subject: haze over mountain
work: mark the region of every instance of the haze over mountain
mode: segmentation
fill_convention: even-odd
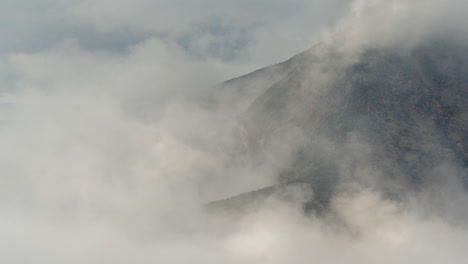
[[[467,128],[468,42],[467,0],[157,0],[88,0],[72,1],[50,0],[0,0],[0,29],[4,34],[0,49],[0,263],[100,264],[105,263],[301,264],[306,263],[465,263],[468,258]]]
[[[309,183],[317,194],[315,198],[319,205],[326,205],[340,185],[356,182],[382,191],[396,198],[402,198],[408,193],[438,185],[452,176],[463,185],[467,184],[468,145],[467,140],[468,106],[468,50],[467,46],[434,40],[410,49],[365,49],[356,58],[350,59],[329,47],[321,44],[282,63],[224,83],[219,87],[224,96],[252,93],[253,86],[259,94],[248,106],[231,106],[240,108],[244,133],[244,153],[254,153],[252,159],[257,155],[267,155],[268,146],[277,141],[284,141],[297,146],[294,150],[289,164],[285,166],[278,176],[279,181],[289,184],[296,181]],[[434,175],[430,173],[437,168],[449,164],[460,170],[457,175]],[[292,137],[284,136],[293,133]]]

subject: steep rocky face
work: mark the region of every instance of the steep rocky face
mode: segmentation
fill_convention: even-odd
[[[228,85],[234,90],[256,85],[265,85],[269,87],[256,87],[257,91],[264,91],[243,110],[241,119],[245,127],[248,150],[253,159],[261,158],[270,143],[280,140],[288,140],[300,147],[294,148],[292,161],[279,175],[279,186],[302,182],[312,186],[315,196],[308,204],[326,206],[336,189],[343,185],[355,182],[381,190],[388,195],[401,198],[407,192],[415,191],[437,182],[448,175],[431,173],[435,168],[443,164],[450,164],[461,171],[456,176],[467,185],[466,174],[468,163],[468,47],[437,42],[405,51],[397,50],[370,49],[351,59],[322,45],[298,55],[286,62],[264,70],[277,76],[268,78],[273,83],[261,82],[256,75],[245,76],[238,80],[231,80]],[[293,131],[297,137],[285,139],[284,135]]]

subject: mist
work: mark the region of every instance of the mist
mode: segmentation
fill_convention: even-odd
[[[66,1],[0,1],[9,15],[1,29],[13,37],[0,45],[0,251],[1,263],[309,263],[464,263],[468,256],[465,246],[468,242],[468,196],[461,180],[467,170],[445,155],[426,172],[428,181],[421,191],[412,192],[401,186],[402,196],[395,200],[386,190],[394,188],[372,164],[379,151],[358,132],[349,133],[342,144],[333,143],[327,133],[319,130],[312,140],[298,127],[283,125],[268,138],[258,143],[255,139],[271,126],[260,122],[271,118],[261,110],[252,125],[245,121],[248,112],[257,109],[256,101],[268,88],[288,75],[278,75],[284,65],[259,73],[253,82],[239,88],[235,82],[222,82],[284,60],[319,43],[315,56],[320,63],[304,65],[308,75],[306,83],[315,89],[303,91],[315,112],[330,106],[321,97],[333,88],[333,81],[343,68],[355,62],[364,49],[382,47],[406,52],[433,39],[452,41],[465,46],[465,2],[455,0],[407,1],[403,0],[309,1]],[[323,158],[339,168],[327,210],[304,212],[304,206],[318,190],[294,184],[273,190],[272,195],[249,204],[240,212],[206,210],[210,203],[280,184],[284,173],[295,167],[294,156],[304,148],[311,149],[312,157]],[[336,52],[340,65],[324,61]],[[291,107],[284,111],[292,116],[302,109]]]

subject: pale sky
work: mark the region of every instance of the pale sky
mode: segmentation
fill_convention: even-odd
[[[116,0],[78,1],[72,0],[0,0],[0,32],[3,36],[0,45],[0,53],[2,58],[9,54],[19,52],[35,52],[49,49],[61,41],[68,39],[75,39],[82,48],[89,50],[123,52],[131,46],[150,38],[157,38],[182,46],[187,52],[202,58],[213,57],[228,61],[238,60],[256,67],[263,66],[284,60],[291,56],[308,48],[320,40],[320,31],[330,26],[342,15],[350,0],[329,1],[321,0],[310,1],[302,0],[225,0],[221,1],[209,0],[159,0],[155,1],[141,0],[130,1]]]
[[[222,184],[217,192],[226,194],[235,189],[253,190],[252,182],[271,179],[278,171],[274,162],[246,168],[231,167],[230,151],[237,149],[241,127],[221,113],[205,109],[189,99],[223,81],[290,58],[337,32],[342,45],[353,48],[365,44],[383,45],[423,40],[429,32],[466,32],[465,13],[468,4],[459,0],[109,0],[0,0],[0,263],[11,264],[45,263],[52,264],[154,263],[163,264],[292,263],[439,263],[448,259],[455,263],[465,263],[468,231],[400,209],[398,204],[387,200],[370,190],[336,200],[337,214],[362,237],[325,228],[327,222],[304,217],[300,210],[280,203],[250,215],[234,229],[223,229],[203,215],[200,208],[206,201],[199,187],[209,179],[216,178]],[[427,255],[437,251],[439,259]]]

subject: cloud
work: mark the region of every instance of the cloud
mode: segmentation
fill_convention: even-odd
[[[177,263],[195,259],[199,261],[229,261],[217,243],[216,238],[202,234],[207,221],[200,208],[207,201],[272,184],[272,168],[250,168],[236,167],[230,154],[237,143],[233,134],[237,131],[236,121],[225,119],[224,113],[210,112],[191,100],[213,83],[225,78],[226,68],[242,67],[217,60],[193,58],[177,45],[163,42],[157,39],[149,39],[132,47],[124,54],[83,50],[75,41],[64,41],[43,52],[11,54],[6,66],[16,75],[13,90],[2,97],[4,119],[0,127],[2,149],[0,153],[1,175],[1,203],[2,262],[27,263],[33,261],[92,263],[112,262],[127,263],[131,261]],[[186,234],[196,236],[186,241]],[[65,247],[59,253],[56,247]]]
[[[274,184],[280,171],[290,164],[292,153],[304,143],[300,131],[288,130],[279,141],[265,146],[266,155],[253,162],[246,160],[244,130],[229,109],[209,109],[197,100],[215,84],[263,65],[277,62],[309,47],[318,41],[322,28],[330,26],[345,10],[349,1],[189,1],[43,1],[32,6],[30,1],[8,2],[8,10],[27,20],[12,21],[20,36],[0,51],[3,55],[1,69],[10,74],[1,82],[0,108],[0,263],[131,263],[301,263],[314,261],[321,263],[438,263],[449,260],[453,263],[464,263],[467,256],[464,246],[468,241],[464,210],[460,210],[467,200],[456,181],[443,182],[445,192],[435,189],[415,196],[410,205],[387,199],[376,189],[351,186],[332,199],[329,212],[324,215],[304,215],[301,205],[310,190],[288,189],[281,195],[288,197],[288,202],[276,196],[266,200],[258,210],[231,221],[206,214],[202,206],[208,201],[228,197]],[[443,2],[375,1],[354,1],[348,15],[339,23],[334,32],[343,33],[349,46],[388,43],[393,44],[404,39],[422,40],[430,32],[444,32],[447,28],[458,30],[464,4],[459,1]],[[366,160],[373,152],[355,138],[351,138],[344,147],[345,154],[355,151],[358,159]],[[445,164],[432,173],[436,175],[460,173],[450,164]],[[437,25],[439,10],[445,18],[453,14],[456,19]],[[375,172],[364,167],[355,169],[366,177]],[[28,44],[35,37],[39,43]]]
[[[329,1],[320,0],[312,1],[299,0],[289,1],[280,0],[270,1],[261,0],[249,1],[221,1],[205,0],[149,1],[145,0],[129,1],[83,1],[41,0],[37,1],[23,0],[17,1],[3,0],[2,18],[6,20],[0,27],[0,31],[10,36],[0,45],[0,54],[19,52],[34,52],[41,51],[65,38],[77,40],[84,49],[120,52],[148,38],[159,38],[165,40],[176,40],[194,54],[201,56],[210,56],[227,60],[241,60],[250,66],[244,73],[285,59],[310,47],[320,40],[320,30],[325,26],[330,26],[344,10],[351,0]],[[16,34],[7,34],[13,30]],[[232,77],[239,73],[231,73]],[[308,33],[304,34],[304,27]]]
[[[410,48],[435,38],[441,39],[448,38],[460,41],[465,41],[466,30],[464,26],[465,18],[463,11],[467,6],[466,2],[457,0],[444,1],[434,0],[420,1],[398,0],[385,1],[381,0],[357,0],[352,3],[349,13],[340,20],[334,30],[326,34],[331,34],[327,38],[333,41],[337,41],[340,45],[352,50],[357,48],[381,46],[388,47],[399,47]]]

